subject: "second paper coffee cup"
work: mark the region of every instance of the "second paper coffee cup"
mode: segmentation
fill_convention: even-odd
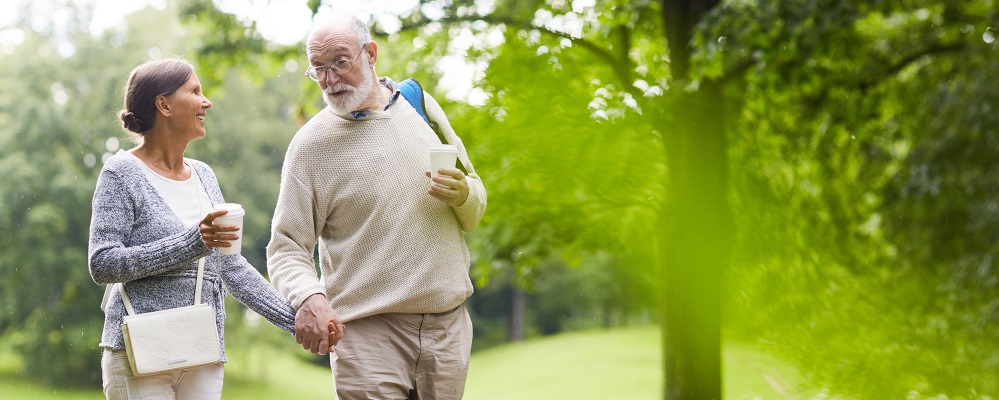
[[[432,176],[437,176],[439,168],[455,168],[458,150],[456,145],[433,145],[429,148],[431,172]]]
[[[240,227],[240,231],[230,232],[239,236],[239,239],[228,241],[233,245],[227,248],[219,248],[220,253],[223,255],[239,254],[241,250],[241,245],[243,234],[242,228],[245,212],[241,205],[237,203],[222,203],[214,207],[216,210],[223,209],[228,211],[228,213],[214,220],[214,225],[235,225]]]

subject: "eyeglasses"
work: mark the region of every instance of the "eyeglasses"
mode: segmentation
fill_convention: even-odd
[[[316,82],[326,79],[326,75],[328,70],[340,76],[351,72],[353,63],[361,54],[367,45],[363,45],[359,53],[353,59],[349,60],[343,58],[327,65],[315,66],[311,66],[306,70],[305,75]]]

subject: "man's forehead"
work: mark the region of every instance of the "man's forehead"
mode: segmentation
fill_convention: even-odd
[[[355,51],[356,44],[356,40],[348,36],[338,35],[327,35],[323,36],[310,38],[307,47],[310,58],[332,55],[351,53]]]
[[[353,29],[353,23],[356,19],[353,16],[345,14],[337,14],[320,19],[310,33],[307,42],[307,48],[310,58],[333,54],[350,53],[357,51],[357,34]]]

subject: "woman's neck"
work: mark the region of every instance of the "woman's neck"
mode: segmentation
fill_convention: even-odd
[[[150,132],[143,137],[143,142],[138,146],[129,151],[156,172],[168,178],[176,180],[185,180],[191,177],[191,171],[184,161],[184,153],[188,143],[171,142],[170,140],[165,140],[168,136],[162,133],[154,132]]]

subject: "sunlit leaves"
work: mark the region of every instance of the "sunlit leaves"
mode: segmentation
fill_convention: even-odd
[[[994,281],[989,254],[993,253],[989,207],[996,182],[975,173],[992,164],[988,104],[994,104],[992,95],[972,88],[993,86],[994,50],[988,50],[979,37],[988,20],[985,14],[947,2],[810,2],[782,1],[743,7],[733,2],[716,14],[698,39],[698,65],[703,78],[743,79],[742,108],[733,156],[746,167],[744,174],[733,174],[743,227],[737,258],[760,269],[737,269],[732,278],[762,291],[753,302],[768,313],[776,346],[839,391],[878,399],[911,390],[915,393],[992,393],[998,384],[974,371],[995,370],[996,348],[983,346],[995,333],[980,322],[995,317],[995,288],[981,283]],[[916,342],[921,356],[947,361],[947,371],[935,369],[898,346]],[[785,285],[805,292],[771,297]],[[860,329],[870,323],[891,325],[883,329]],[[829,356],[841,359],[836,363],[814,363]],[[983,356],[968,356],[971,347],[984,352]],[[947,326],[946,332],[929,326]],[[811,210],[789,214],[786,210]]]

